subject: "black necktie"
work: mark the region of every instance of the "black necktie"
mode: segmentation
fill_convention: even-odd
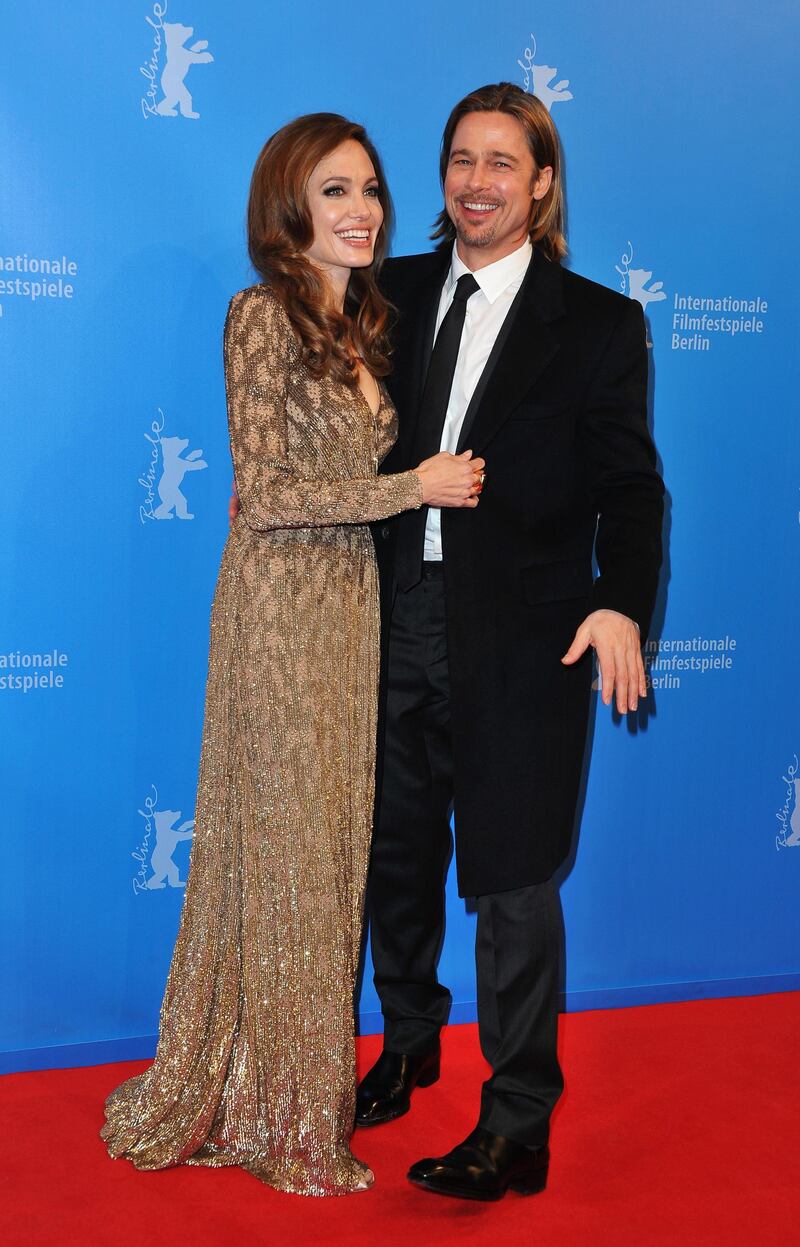
[[[440,326],[429,363],[417,425],[413,454],[413,467],[439,451],[465,319],[467,301],[480,288],[473,274],[467,272],[458,279],[451,305]],[[425,530],[428,508],[424,506],[418,511],[407,513],[398,536],[396,578],[400,589],[410,589],[421,580]]]

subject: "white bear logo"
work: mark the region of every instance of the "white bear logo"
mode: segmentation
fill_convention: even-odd
[[[623,294],[640,303],[644,312],[650,303],[663,301],[668,297],[663,288],[663,282],[657,281],[650,284],[653,274],[651,270],[631,267],[634,254],[632,244],[629,239],[627,246],[615,268],[621,279],[619,287]],[[648,323],[646,347],[651,348],[653,344],[651,337]]]
[[[193,33],[193,28],[177,23],[164,22],[163,27],[166,44],[167,60],[161,76],[161,87],[165,97],[157,104],[157,111],[160,115],[173,117],[178,115],[178,108],[182,117],[196,119],[201,115],[193,109],[192,98],[184,82],[191,65],[212,62],[214,57],[207,51],[208,40],[198,40],[189,47],[184,46]]]
[[[518,59],[518,63],[523,70],[524,78],[524,89],[531,93],[541,101],[550,113],[554,103],[572,100],[573,95],[569,88],[569,79],[562,79],[553,83],[558,71],[555,67],[533,63],[536,52],[536,38],[531,34],[532,47],[524,50],[523,59]]]
[[[639,302],[644,310],[650,302],[656,302],[664,300],[667,296],[663,288],[663,282],[657,281],[648,288],[647,284],[652,278],[652,271],[641,269],[628,269],[629,297]]]
[[[552,86],[550,84],[557,73],[557,69],[544,65],[531,65],[533,88],[532,94],[541,100],[549,113],[554,103],[573,99],[572,92],[568,90],[569,79],[561,79]]]
[[[163,889],[168,885],[174,888],[184,888],[187,882],[180,879],[178,867],[171,858],[179,842],[193,839],[195,820],[186,820],[177,829],[175,825],[181,816],[181,811],[163,810],[165,811],[153,811],[152,817],[156,828],[156,841],[150,862],[153,873],[146,883],[147,888],[153,890]]]
[[[190,520],[195,516],[188,511],[187,501],[180,487],[186,472],[205,469],[208,465],[202,458],[202,450],[198,449],[182,458],[182,453],[188,446],[188,439],[176,437],[161,437],[159,443],[161,447],[163,468],[161,477],[157,485],[157,491],[162,503],[154,512],[154,518],[161,520],[171,520],[174,513],[179,519]]]

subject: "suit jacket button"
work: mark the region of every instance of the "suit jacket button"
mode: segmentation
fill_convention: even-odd
[[[380,534],[383,539],[389,538],[391,530],[390,530],[389,526],[385,525],[380,528]]]

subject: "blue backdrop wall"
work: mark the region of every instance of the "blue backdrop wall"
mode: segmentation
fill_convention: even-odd
[[[4,808],[0,1020],[5,1069],[75,1063],[150,1052],[189,861],[211,594],[224,537],[230,480],[220,343],[228,297],[251,280],[242,228],[249,174],[266,135],[297,113],[330,108],[364,120],[383,153],[399,216],[394,252],[422,251],[440,202],[436,168],[440,129],[454,100],[483,82],[511,78],[545,99],[561,131],[566,158],[572,266],[644,303],[652,342],[654,424],[670,493],[670,556],[648,660],[653,692],[636,723],[620,722],[598,704],[579,852],[565,883],[568,1008],[799,986],[800,785],[797,660],[800,463],[797,428],[795,58],[800,12],[791,0],[675,0],[668,6],[621,0],[536,5],[514,1],[440,3],[374,1],[356,22],[322,3],[117,0],[113,5],[30,3],[5,7],[1,78],[0,347],[3,365],[0,688]],[[474,1017],[473,919],[452,891],[442,973],[456,995],[455,1020]],[[360,1004],[365,1029],[380,1025],[368,966]]]

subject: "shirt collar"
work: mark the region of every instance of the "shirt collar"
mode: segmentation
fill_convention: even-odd
[[[492,305],[502,293],[512,287],[518,289],[521,284],[532,257],[532,246],[530,240],[526,238],[525,242],[516,250],[501,259],[478,270],[473,274],[488,302]],[[459,278],[470,271],[459,256],[454,242],[447,282],[448,294],[454,288]]]

